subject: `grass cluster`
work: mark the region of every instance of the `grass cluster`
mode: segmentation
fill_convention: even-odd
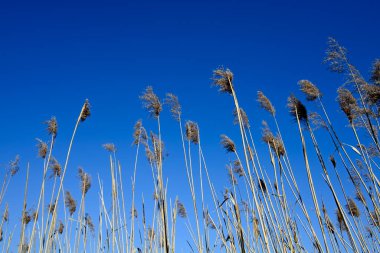
[[[347,119],[348,128],[357,143],[349,145],[344,142],[340,129],[334,128],[334,117],[325,106],[322,93],[317,86],[307,80],[300,80],[298,84],[308,102],[317,104],[318,112],[309,113],[305,104],[293,94],[289,96],[287,106],[299,134],[292,137],[294,147],[299,147],[304,164],[296,170],[304,169],[307,178],[296,178],[296,171],[289,157],[277,117],[277,112],[269,99],[261,92],[257,92],[257,101],[262,109],[269,113],[272,122],[263,122],[262,137],[259,142],[254,140],[248,115],[240,106],[232,70],[221,68],[214,70],[212,78],[214,85],[231,100],[233,107],[233,121],[240,133],[240,139],[235,142],[225,134],[220,134],[220,144],[225,150],[230,161],[226,166],[229,183],[220,195],[211,178],[202,147],[201,130],[196,122],[182,120],[182,109],[177,97],[169,92],[164,99],[159,98],[151,87],[147,87],[140,97],[143,105],[157,124],[155,131],[147,131],[140,120],[134,125],[133,144],[136,149],[131,188],[127,189],[122,167],[118,159],[116,146],[110,143],[102,145],[109,154],[109,170],[111,177],[111,197],[105,196],[102,179],[95,180],[82,168],[78,169],[81,197],[77,200],[65,186],[65,178],[77,130],[91,116],[91,107],[87,99],[79,112],[64,163],[60,164],[54,157],[58,126],[57,119],[53,117],[46,122],[50,139],[47,143],[37,138],[38,155],[43,160],[42,179],[37,203],[27,203],[30,176],[28,167],[25,184],[23,208],[18,214],[21,218],[17,224],[9,224],[9,212],[17,214],[17,210],[9,210],[5,196],[13,177],[19,170],[19,156],[10,162],[0,193],[0,206],[3,211],[0,226],[0,246],[3,252],[14,252],[13,245],[17,245],[17,252],[177,252],[176,242],[186,243],[188,252],[380,252],[380,218],[379,144],[380,60],[374,62],[370,77],[367,81],[348,60],[346,50],[330,38],[325,60],[331,70],[344,75],[345,83],[338,90],[337,102]],[[164,176],[164,143],[162,139],[160,115],[167,106],[179,128],[184,163],[180,167],[186,176],[188,190],[191,197],[187,203],[182,203],[179,197],[168,196],[167,180]],[[153,198],[148,198],[154,208],[147,209],[144,197],[138,202],[136,195],[136,176],[141,153],[146,156],[151,170],[152,184],[154,188]],[[99,207],[95,222],[86,211],[87,195],[89,190],[97,192]],[[314,180],[317,174],[322,174],[327,191],[321,198]],[[187,236],[178,238],[176,234],[177,222],[182,222],[187,227]],[[334,154],[326,154],[319,143],[323,141],[334,148]],[[265,145],[269,155],[258,155],[257,145]],[[317,128],[326,133],[327,138],[320,140],[315,133]],[[308,188],[300,188],[298,179],[307,181]],[[319,165],[311,167],[311,156],[317,158]],[[305,205],[309,198],[313,206]],[[336,208],[326,208],[325,202]],[[273,167],[264,169],[266,162]],[[51,185],[48,193],[47,184]]]

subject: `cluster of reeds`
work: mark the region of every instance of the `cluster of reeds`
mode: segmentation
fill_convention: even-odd
[[[380,146],[378,133],[379,129],[380,81],[380,60],[374,62],[370,77],[366,80],[348,59],[347,52],[336,40],[330,38],[325,61],[333,72],[344,73],[344,84],[337,89],[337,103],[346,118],[347,132],[335,126],[341,124],[325,105],[322,93],[316,85],[307,80],[300,80],[298,85],[305,98],[319,112],[308,112],[308,105],[294,95],[288,97],[287,104],[295,129],[294,136],[283,135],[274,106],[261,90],[257,92],[257,100],[260,107],[269,113],[269,121],[263,121],[262,127],[251,124],[247,112],[240,106],[232,70],[218,67],[213,73],[213,85],[217,86],[220,92],[231,95],[233,108],[232,123],[237,126],[239,140],[233,140],[224,133],[220,133],[220,145],[226,152],[226,165],[229,182],[224,189],[217,189],[212,175],[216,169],[210,170],[202,147],[200,126],[196,122],[182,119],[182,108],[176,95],[169,93],[162,99],[148,86],[140,97],[144,107],[156,122],[156,127],[151,131],[147,131],[139,119],[134,127],[132,144],[136,150],[130,185],[118,157],[118,150],[113,143],[102,144],[109,155],[110,182],[106,182],[100,177],[93,181],[91,175],[82,168],[78,168],[78,189],[65,189],[65,177],[69,168],[70,155],[78,129],[91,114],[91,108],[87,99],[83,105],[77,118],[63,165],[54,157],[58,126],[55,116],[46,122],[49,141],[37,140],[37,154],[42,159],[41,185],[36,203],[28,203],[30,171],[27,167],[22,210],[18,213],[3,202],[12,179],[20,169],[18,155],[7,167],[0,193],[0,205],[3,209],[0,224],[0,241],[2,250],[8,252],[15,246],[19,252],[156,252],[174,253],[178,251],[211,252],[380,252],[380,195],[379,166]],[[160,117],[166,106],[177,123],[184,163],[177,165],[186,176],[190,199],[186,203],[178,196],[168,196],[168,187],[165,169],[164,150]],[[141,174],[139,166],[143,150],[150,168],[153,196],[147,205],[144,195],[136,194],[136,178]],[[88,191],[98,191],[99,213],[88,214],[86,204],[98,202],[87,198]],[[15,230],[9,223],[9,212],[20,218]],[[293,157],[287,150],[301,154],[302,164],[290,161]],[[178,217],[188,234],[177,236]],[[79,192],[80,198],[74,200],[74,191]],[[13,236],[19,232],[19,241]],[[111,189],[105,189],[103,185],[109,185]],[[256,137],[261,131],[261,138]]]

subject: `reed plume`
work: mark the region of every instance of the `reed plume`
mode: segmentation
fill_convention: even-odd
[[[80,121],[83,122],[91,115],[91,107],[88,99],[86,99],[80,116]]]
[[[186,139],[191,142],[195,144],[198,144],[199,142],[199,131],[198,126],[195,122],[189,121],[187,121],[185,126],[186,132]]]
[[[145,91],[140,97],[143,103],[143,107],[147,109],[150,114],[155,118],[158,118],[162,109],[162,105],[158,97],[154,92],[152,87],[150,86],[148,86],[145,90]]]
[[[249,120],[247,115],[245,111],[241,108],[239,108],[240,112],[241,119],[244,127],[247,128],[251,127],[250,126]],[[233,123],[236,125],[239,124],[238,112],[235,107],[233,113],[234,119]]]
[[[46,157],[48,149],[48,145],[44,142],[41,140],[37,138],[36,140],[38,141],[37,145],[38,151],[38,156],[44,159]]]
[[[262,93],[264,92],[258,91],[257,94],[257,100],[262,108],[267,111],[273,116],[275,115],[275,109],[268,98]]]
[[[376,85],[380,85],[380,59],[376,59],[373,64],[373,65],[371,73],[371,81]]]
[[[343,88],[339,88],[338,91],[338,100],[341,110],[344,112],[348,119],[351,124],[356,116],[356,111],[358,111],[358,107],[356,99],[354,97],[351,92],[347,89]]]
[[[65,194],[65,204],[66,208],[68,208],[70,216],[71,216],[75,213],[77,204],[76,202],[69,191],[66,191]]]
[[[86,195],[91,186],[91,176],[87,173],[81,168],[78,169],[78,174],[81,181],[81,190],[83,195]]]
[[[180,120],[182,111],[181,110],[181,106],[180,104],[177,96],[171,93],[167,93],[166,95],[165,102],[167,104],[170,106],[170,111],[173,117],[176,121],[178,121]]]
[[[220,135],[221,140],[220,142],[224,149],[228,152],[235,152],[236,150],[235,143],[227,136],[223,134],[224,135]]]
[[[233,94],[232,93],[232,89],[233,89],[232,85],[233,79],[233,74],[228,68],[226,69],[222,67],[220,67],[213,71],[213,78],[212,76],[213,84],[218,87],[219,87],[219,91],[223,93]]]
[[[51,119],[46,121],[45,123],[47,126],[47,130],[49,134],[50,135],[54,138],[52,139],[56,138],[58,131],[58,124],[56,118],[57,117],[51,117]]]
[[[307,101],[313,101],[318,98],[322,98],[322,94],[318,88],[312,83],[308,80],[300,80],[298,83],[302,92],[305,93]]]

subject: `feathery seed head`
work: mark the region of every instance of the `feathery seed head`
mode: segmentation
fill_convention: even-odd
[[[307,100],[312,101],[318,98],[322,97],[322,95],[319,89],[312,83],[308,80],[300,80],[298,83],[300,87],[302,92],[306,94],[306,96]]]
[[[213,78],[212,76],[213,83],[214,85],[219,87],[219,91],[222,92],[229,93],[227,94],[232,94],[233,84],[232,85],[233,79],[233,74],[228,68],[226,69],[222,68],[224,67],[220,67],[213,71]]]
[[[87,173],[81,168],[78,169],[78,174],[81,181],[81,190],[83,195],[85,195],[87,193],[91,186],[91,176]]]
[[[374,85],[364,84],[360,87],[363,89],[364,93],[364,98],[365,100],[370,106],[375,105],[379,105],[380,103],[380,86],[378,85]]]
[[[343,73],[345,70],[344,64],[346,57],[346,50],[344,47],[340,46],[338,42],[333,38],[329,37],[331,38],[328,38],[328,47],[326,51],[326,55],[324,61],[324,63],[329,64],[329,68],[332,72]]]
[[[178,215],[182,218],[186,218],[187,216],[187,212],[185,207],[178,199],[176,202]]]
[[[220,136],[221,140],[220,144],[224,147],[227,152],[235,152],[236,150],[236,148],[234,142],[227,136],[223,134],[221,135]]]
[[[275,114],[275,109],[268,98],[262,93],[264,92],[258,91],[257,94],[257,100],[262,108],[267,111],[274,116]]]
[[[117,149],[116,148],[114,144],[112,143],[107,143],[102,145],[104,149],[112,153],[116,152]]]
[[[76,204],[77,206],[76,202],[69,191],[66,191],[65,194],[65,205],[67,209],[68,207],[70,215],[71,216],[75,213],[76,209]]]
[[[95,229],[95,226],[90,215],[87,212],[85,215],[85,223],[86,227],[90,230],[91,233],[94,233]]]
[[[288,98],[288,107],[290,110],[291,115],[296,119],[297,119],[302,122],[307,123],[308,121],[308,116],[306,107],[303,105],[301,101],[297,99],[294,95],[290,95]]]
[[[169,105],[171,109],[170,110],[171,113],[175,120],[179,121],[181,116],[181,106],[179,102],[178,97],[171,93],[167,93],[166,96],[165,103]]]
[[[186,139],[191,142],[195,144],[198,144],[199,142],[199,131],[198,126],[195,122],[189,121],[187,121],[185,126],[186,130]]]
[[[57,121],[55,117],[51,117],[51,119],[46,121],[45,123],[47,126],[47,130],[49,134],[53,136],[54,139],[57,135],[58,129],[58,125]]]
[[[60,164],[58,162],[54,157],[51,157],[49,164],[49,166],[53,174],[51,175],[55,177],[60,177],[62,173],[62,168]]]
[[[348,201],[347,205],[346,203],[346,207],[347,209],[349,214],[355,217],[359,217],[360,215],[360,211],[355,202],[353,199],[349,198]]]
[[[10,172],[11,176],[14,176],[18,172],[20,168],[19,166],[20,156],[18,155],[17,154],[14,160],[10,162]]]
[[[91,109],[90,111],[91,106],[88,99],[86,99],[84,104],[82,110],[80,117],[81,122],[84,122],[91,114]]]
[[[38,151],[38,156],[44,159],[45,158],[47,154],[48,146],[46,143],[41,140],[37,138],[36,140],[38,141],[37,145]]]
[[[143,107],[147,109],[150,114],[155,118],[158,118],[162,109],[162,105],[158,97],[154,92],[152,87],[150,86],[148,86],[145,90],[145,91],[140,97],[143,103]]]
[[[246,128],[249,128],[250,126],[249,120],[247,115],[245,111],[241,108],[239,108],[241,118],[243,126]],[[238,112],[235,107],[233,113],[234,119],[233,123],[235,124],[239,124]]]
[[[371,73],[371,81],[376,85],[380,85],[380,59],[376,59],[373,64],[373,67]]]
[[[146,142],[148,138],[147,133],[145,129],[142,125],[142,121],[140,120],[139,120],[135,123],[134,127],[133,138],[134,140],[132,144],[134,145],[138,145],[139,143],[146,144]]]
[[[338,91],[338,101],[341,109],[346,115],[350,123],[352,123],[354,118],[356,117],[356,112],[358,109],[357,101],[349,90],[344,88],[339,88]]]
[[[348,229],[344,221],[344,218],[342,213],[338,208],[336,211],[336,215],[338,223],[338,228],[339,226],[340,231],[347,231]]]

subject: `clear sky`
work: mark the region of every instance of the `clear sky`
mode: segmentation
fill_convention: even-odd
[[[227,96],[218,94],[216,89],[211,87],[212,70],[221,65],[228,67],[235,73],[235,84],[241,105],[247,112],[256,131],[256,139],[260,138],[261,120],[269,117],[256,106],[256,90],[262,90],[271,100],[277,109],[282,129],[295,133],[285,137],[285,141],[299,140],[286,108],[286,98],[292,92],[303,98],[298,91],[297,80],[308,79],[320,87],[332,112],[340,115],[336,119],[342,119],[335,102],[336,88],[342,84],[342,77],[329,73],[322,62],[328,36],[333,36],[349,50],[352,62],[367,76],[373,60],[380,57],[379,13],[380,1],[146,1],[61,1],[0,1],[0,166],[4,167],[17,154],[21,155],[23,169],[29,161],[34,176],[30,180],[31,187],[39,188],[42,162],[36,157],[35,138],[47,139],[44,121],[56,115],[59,125],[56,157],[62,162],[76,118],[85,98],[89,99],[92,106],[92,115],[79,130],[70,164],[68,187],[76,187],[75,169],[80,165],[92,174],[97,186],[97,173],[108,180],[108,156],[100,144],[114,142],[119,150],[118,155],[126,171],[130,174],[135,151],[130,147],[134,122],[141,117],[148,129],[156,131],[154,122],[143,109],[138,97],[148,84],[162,97],[167,91],[177,94],[183,106],[184,118],[199,122],[202,142],[207,153],[210,169],[216,178],[220,177],[220,191],[227,180],[224,165],[228,160],[219,144],[219,135],[224,133],[239,141],[238,129],[232,125],[232,100]],[[183,163],[177,151],[180,147],[180,137],[177,125],[170,117],[167,107],[163,113],[163,139],[167,143],[169,188],[173,198],[177,194],[187,199],[189,195],[187,188],[181,188],[185,179]],[[140,169],[138,182],[152,184],[149,170]],[[26,173],[22,170],[13,183],[22,187]],[[299,143],[290,149],[296,160],[301,148]],[[9,194],[21,194],[22,190],[11,186]],[[97,190],[93,190],[91,197],[97,199]],[[152,193],[148,191],[143,194],[150,197]]]

